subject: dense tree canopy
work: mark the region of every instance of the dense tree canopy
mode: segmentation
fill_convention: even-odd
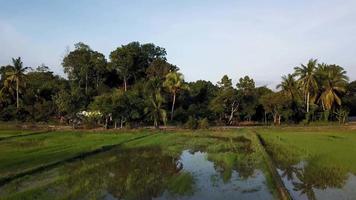
[[[216,84],[203,80],[186,82],[178,67],[170,63],[166,57],[167,53],[165,49],[151,43],[143,44],[135,41],[118,47],[111,52],[108,59],[101,53],[91,49],[89,45],[82,43],[75,44],[73,50],[68,52],[62,61],[63,69],[68,78],[63,78],[50,71],[49,67],[42,65],[34,69],[23,66],[21,58],[13,59],[11,64],[0,68],[0,120],[7,121],[11,120],[32,121],[50,121],[68,124],[76,124],[91,123],[108,127],[134,127],[150,125],[157,127],[163,124],[178,125],[193,125],[198,128],[199,122],[209,123],[213,125],[238,125],[242,123],[258,123],[278,125],[282,123],[308,123],[314,121],[334,121],[345,122],[348,115],[356,115],[356,86],[355,81],[350,83],[345,70],[339,65],[320,64],[316,59],[310,59],[308,63],[294,68],[294,72],[283,76],[280,84],[278,84],[276,90],[265,87],[257,87],[254,80],[248,76],[231,78],[226,74]],[[239,80],[235,84],[232,80]],[[169,115],[171,120],[166,120]]]

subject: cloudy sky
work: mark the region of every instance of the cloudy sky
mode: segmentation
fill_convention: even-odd
[[[346,69],[351,80],[356,80],[356,0],[300,0],[296,1],[278,0],[182,0],[121,1],[113,0],[0,0],[0,65],[8,64],[12,57],[22,56],[25,65],[35,67],[43,63],[47,65],[58,74],[63,75],[61,60],[67,49],[73,49],[73,44],[80,41],[88,44],[94,49],[107,55],[118,46],[132,41],[151,42],[167,49],[169,62],[179,66],[188,81],[204,79],[216,82],[226,73],[235,81],[241,76],[248,75],[254,78],[258,85],[268,85],[272,88],[280,79],[281,75],[291,73],[294,67],[312,58],[316,58],[323,62],[341,65]]]

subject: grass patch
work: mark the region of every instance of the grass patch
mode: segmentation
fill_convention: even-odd
[[[261,135],[265,141],[269,152],[275,160],[285,162],[286,165],[296,164],[302,160],[308,160],[314,157],[323,157],[322,161],[327,165],[327,163],[336,163],[355,174],[356,174],[356,130],[345,128],[342,129],[338,128],[316,128],[312,129],[304,128],[280,128],[282,129],[273,128],[271,129],[260,129],[256,131],[261,134]]]
[[[54,132],[24,137],[20,137],[2,141],[0,141],[0,178],[2,178],[10,176],[42,166],[70,158],[81,154],[81,153],[95,150],[104,146],[117,144],[146,134],[145,132],[133,134],[133,133],[110,134],[106,133],[96,133],[74,132],[67,131],[69,132]]]

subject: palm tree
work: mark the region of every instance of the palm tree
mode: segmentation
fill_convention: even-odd
[[[5,73],[6,77],[5,83],[9,84],[15,82],[16,82],[16,100],[17,110],[19,107],[19,86],[24,78],[25,74],[23,73],[29,68],[27,67],[23,67],[23,64],[20,57],[16,58],[18,59],[12,58],[13,66],[10,67],[10,70]]]
[[[310,100],[312,93],[316,91],[318,87],[317,81],[316,78],[316,71],[317,59],[310,59],[307,65],[306,66],[302,64],[300,67],[295,67],[295,75],[299,77],[298,82],[304,93],[306,103],[307,107],[307,113],[309,113],[310,104]]]
[[[278,86],[277,84],[277,89],[281,88],[284,91],[291,96],[291,97],[294,101],[295,96],[297,92],[297,83],[294,77],[295,77],[294,75],[290,74],[282,76],[282,81]]]
[[[144,111],[147,114],[153,119],[155,128],[159,128],[159,123],[161,119],[165,124],[167,120],[166,113],[166,112],[162,107],[163,102],[164,104],[164,99],[161,94],[161,82],[158,78],[154,78],[150,80],[149,80],[146,86],[147,104],[147,106]]]
[[[320,90],[321,88],[320,96],[318,101],[322,103],[322,106],[324,110],[331,110],[334,104],[341,105],[341,101],[340,94],[344,92],[345,92],[347,83],[348,83],[348,77],[346,76],[346,72],[342,67],[335,65],[320,65],[318,69],[318,73],[320,81]]]
[[[182,74],[178,72],[173,71],[173,72],[168,73],[164,82],[163,85],[165,87],[169,90],[172,95],[173,99],[171,109],[171,120],[173,120],[174,112],[174,108],[176,100],[176,96],[179,91],[187,88],[187,87],[184,83],[184,78]]]

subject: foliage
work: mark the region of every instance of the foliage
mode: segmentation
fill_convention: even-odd
[[[203,118],[203,119],[198,120],[198,128],[201,129],[208,129],[209,127],[209,120],[207,118]]]
[[[198,122],[194,117],[190,116],[187,121],[184,125],[184,128],[190,129],[194,129],[193,130],[198,128],[199,125]]]
[[[156,127],[167,122],[167,114],[171,114],[169,123],[173,125],[186,123],[190,116],[196,119],[206,119],[209,124],[224,125],[238,125],[246,121],[250,123],[267,123],[272,120],[274,124],[286,123],[313,123],[317,121],[347,121],[347,112],[339,112],[344,109],[349,111],[348,115],[356,115],[356,97],[355,82],[350,83],[345,70],[339,65],[319,64],[316,59],[311,59],[306,63],[294,68],[294,72],[283,76],[281,83],[277,85],[277,91],[273,91],[265,86],[256,87],[255,80],[248,76],[240,77],[235,85],[232,80],[237,80],[225,75],[215,84],[209,81],[199,80],[190,82],[186,82],[178,67],[168,62],[166,49],[150,43],[144,44],[133,42],[118,47],[111,52],[107,61],[103,54],[92,49],[86,44],[79,42],[63,57],[62,66],[68,78],[63,78],[53,73],[44,63],[35,69],[24,67],[21,58],[12,59],[12,64],[0,67],[0,120],[7,121],[15,120],[37,122],[46,122],[53,121],[68,124],[80,124],[81,120],[76,114],[82,110],[93,111],[97,110],[103,113],[103,117],[95,121],[107,128],[128,126],[133,127],[145,126],[153,123]]]

